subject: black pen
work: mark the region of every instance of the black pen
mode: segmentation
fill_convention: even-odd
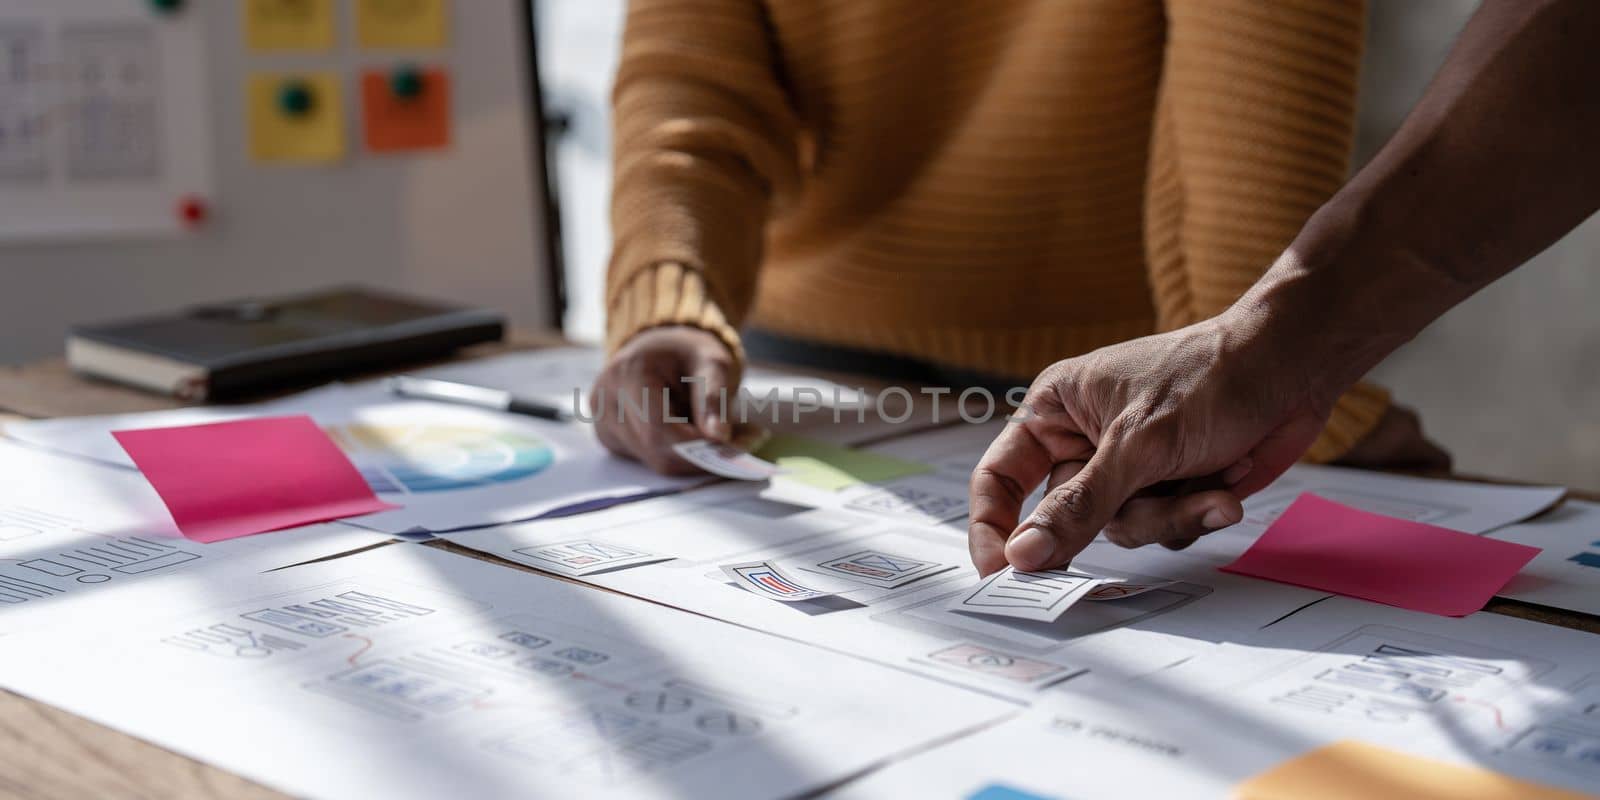
[[[573,419],[573,414],[556,406],[516,396],[507,391],[447,381],[406,376],[396,376],[389,380],[390,391],[401,397],[452,403],[530,416],[553,421],[568,422]]]

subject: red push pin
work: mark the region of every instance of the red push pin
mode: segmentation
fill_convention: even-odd
[[[200,196],[189,195],[182,198],[178,204],[178,216],[185,226],[192,229],[200,226],[206,219],[208,215],[208,208],[205,202]]]

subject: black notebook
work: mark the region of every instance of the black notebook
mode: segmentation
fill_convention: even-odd
[[[77,372],[195,401],[238,399],[337,378],[348,374],[440,358],[463,346],[502,339],[504,318],[492,311],[461,308],[357,288],[342,288],[276,300],[246,300],[195,307],[178,314],[74,328],[67,341],[68,363]]]

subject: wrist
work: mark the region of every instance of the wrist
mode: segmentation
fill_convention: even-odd
[[[635,274],[611,290],[608,302],[607,327],[607,350],[614,353],[645,332],[666,328],[687,328],[704,332],[718,339],[737,364],[745,360],[739,331],[713,297],[713,293],[702,274],[676,262],[660,262]]]
[[[1319,210],[1273,266],[1226,313],[1240,329],[1248,332],[1258,347],[1279,359],[1278,363],[1300,363],[1311,394],[1334,399],[1347,390],[1390,353],[1408,341],[1437,316],[1471,292],[1395,242],[1400,238],[1382,233],[1369,223],[1370,211],[1360,197],[1341,195]]]

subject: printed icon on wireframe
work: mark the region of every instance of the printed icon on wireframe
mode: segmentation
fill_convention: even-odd
[[[253,160],[265,162],[325,163],[340,160],[345,154],[345,136],[339,79],[335,73],[311,73],[307,74],[257,74],[250,78],[248,89],[248,117],[250,152]]]
[[[575,540],[548,545],[520,548],[513,551],[531,559],[530,565],[572,576],[582,576],[599,572],[670,560],[670,556],[658,555],[634,548],[592,540]]]
[[[436,49],[445,47],[448,43],[450,7],[448,0],[355,0],[355,15],[358,43],[364,49]]]
[[[333,0],[244,0],[241,9],[244,38],[248,48],[255,51],[321,51],[331,49],[335,43],[335,5]]]
[[[850,580],[884,588],[896,588],[927,576],[955,569],[957,565],[945,564],[908,557],[878,550],[865,550],[830,559],[817,564],[816,569]]]
[[[444,69],[422,68],[407,65],[390,70],[369,70],[363,73],[361,81],[364,138],[367,150],[376,153],[391,153],[445,149],[451,145],[452,96],[450,76]]]
[[[551,643],[550,639],[521,631],[509,631],[500,635],[501,639],[527,649],[538,649]]]
[[[724,576],[736,586],[760,596],[786,603],[811,600],[836,595],[835,591],[815,588],[800,583],[771,562],[762,561],[727,565],[720,568]]]
[[[1600,541],[1596,541],[1592,543],[1593,552],[1581,552],[1573,555],[1566,559],[1585,567],[1600,568]]]
[[[1066,667],[1048,662],[1014,655],[972,644],[961,644],[928,654],[927,659],[935,663],[993,676],[1018,683],[1033,683],[1065,677],[1070,671]]]

